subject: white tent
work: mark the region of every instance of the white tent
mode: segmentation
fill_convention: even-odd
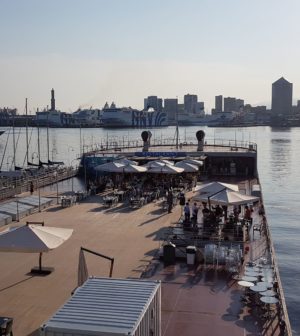
[[[11,228],[0,233],[0,252],[12,252],[35,253],[40,253],[39,268],[33,270],[43,274],[43,270],[41,264],[41,257],[43,252],[47,252],[59,246],[71,236],[73,231],[72,229],[68,229],[53,227],[49,227],[37,225],[26,225],[24,226]]]
[[[197,172],[199,171],[199,167],[195,165],[184,161],[181,161],[177,163],[176,162],[175,166],[181,168],[185,169],[184,170],[184,172]]]
[[[194,197],[193,199],[199,201],[209,201],[210,203],[224,205],[239,205],[251,203],[259,201],[259,197],[257,197],[245,195],[235,191],[231,191],[227,189],[225,189],[214,194],[210,194],[213,196],[205,195],[199,195]]]
[[[213,194],[218,192],[224,189],[227,189],[233,191],[237,191],[239,190],[238,185],[234,184],[229,184],[221,182],[209,182],[211,183],[201,184],[203,185],[198,185],[195,187],[195,191],[196,191],[200,194]]]
[[[149,168],[148,169],[148,173],[153,173],[170,174],[176,174],[184,172],[184,169],[182,168],[177,167],[169,165],[164,165],[162,166],[152,166]]]

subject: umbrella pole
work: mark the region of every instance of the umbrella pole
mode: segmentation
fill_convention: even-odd
[[[39,253],[39,271],[42,271],[42,253]]]

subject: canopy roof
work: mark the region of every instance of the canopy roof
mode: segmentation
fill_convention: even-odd
[[[195,187],[195,191],[198,191],[200,195],[201,194],[213,194],[218,192],[224,189],[227,189],[233,191],[237,191],[239,190],[238,185],[234,184],[230,184],[221,182],[214,181],[216,182],[211,182],[206,184],[198,185]]]
[[[176,174],[184,172],[184,169],[182,168],[177,167],[165,164],[166,165],[158,166],[152,166],[148,169],[148,173],[153,173],[170,174]]]
[[[124,164],[117,162],[109,162],[95,167],[95,170],[100,171],[110,172],[115,173],[135,173],[146,172],[148,168],[131,164]]]
[[[201,161],[194,159],[188,158],[181,161],[182,162],[192,164],[198,166],[203,166],[203,161]]]
[[[193,198],[196,200],[203,201],[209,201],[214,204],[227,205],[240,205],[259,201],[259,197],[250,196],[241,194],[241,193],[235,191],[231,191],[227,189],[225,189],[215,194],[211,194],[214,196],[204,195],[199,195]]]

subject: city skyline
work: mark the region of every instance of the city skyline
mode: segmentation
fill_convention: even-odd
[[[21,114],[24,110],[26,96],[29,100],[29,108],[34,114],[36,107],[43,108],[49,104],[49,92],[53,86],[56,91],[57,108],[70,113],[80,107],[103,107],[104,103],[114,101],[117,106],[130,106],[142,109],[144,96],[155,95],[164,98],[178,98],[182,104],[184,94],[196,94],[200,101],[204,101],[207,114],[214,106],[215,96],[240,97],[250,104],[271,106],[271,84],[282,76],[294,85],[294,106],[300,97],[300,71],[297,67],[300,51],[296,43],[300,28],[297,24],[300,3],[291,0],[284,3],[277,0],[261,2],[257,0],[247,3],[232,0],[225,3],[207,1],[172,1],[144,3],[137,1],[73,1],[67,0],[48,3],[35,0],[29,0],[25,3],[16,0],[0,2],[0,67],[1,71],[0,92],[0,107],[16,107]]]

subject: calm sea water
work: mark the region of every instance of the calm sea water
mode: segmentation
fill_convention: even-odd
[[[265,127],[237,128],[212,128],[202,127],[206,134],[206,139],[222,139],[257,142],[258,148],[258,169],[264,196],[265,206],[274,243],[291,323],[295,334],[300,335],[300,296],[298,291],[300,279],[300,265],[299,261],[300,249],[300,226],[299,222],[300,212],[300,175],[299,171],[300,163],[300,128],[290,128],[284,129]],[[125,143],[129,140],[134,140],[140,137],[141,130],[130,130],[126,129],[118,130],[90,129],[49,129],[49,146],[47,142],[47,129],[40,129],[41,161],[45,161],[49,158],[55,161],[63,161],[70,166],[78,164],[77,158],[80,152],[80,137],[81,139],[81,147],[86,150],[103,144],[107,141],[112,142],[118,137]],[[13,143],[12,130],[9,137],[6,150],[4,155],[8,130],[0,138],[0,162],[3,171],[9,169],[13,162]],[[16,161],[17,166],[23,166],[25,160],[26,144],[25,128],[15,129]],[[38,163],[37,129],[29,129],[30,144],[29,149],[29,160]],[[167,136],[174,139],[175,131],[174,127],[165,128],[152,130],[153,138],[159,139]],[[180,142],[195,139],[195,133],[200,127],[180,128]],[[49,155],[47,149],[49,147]]]

